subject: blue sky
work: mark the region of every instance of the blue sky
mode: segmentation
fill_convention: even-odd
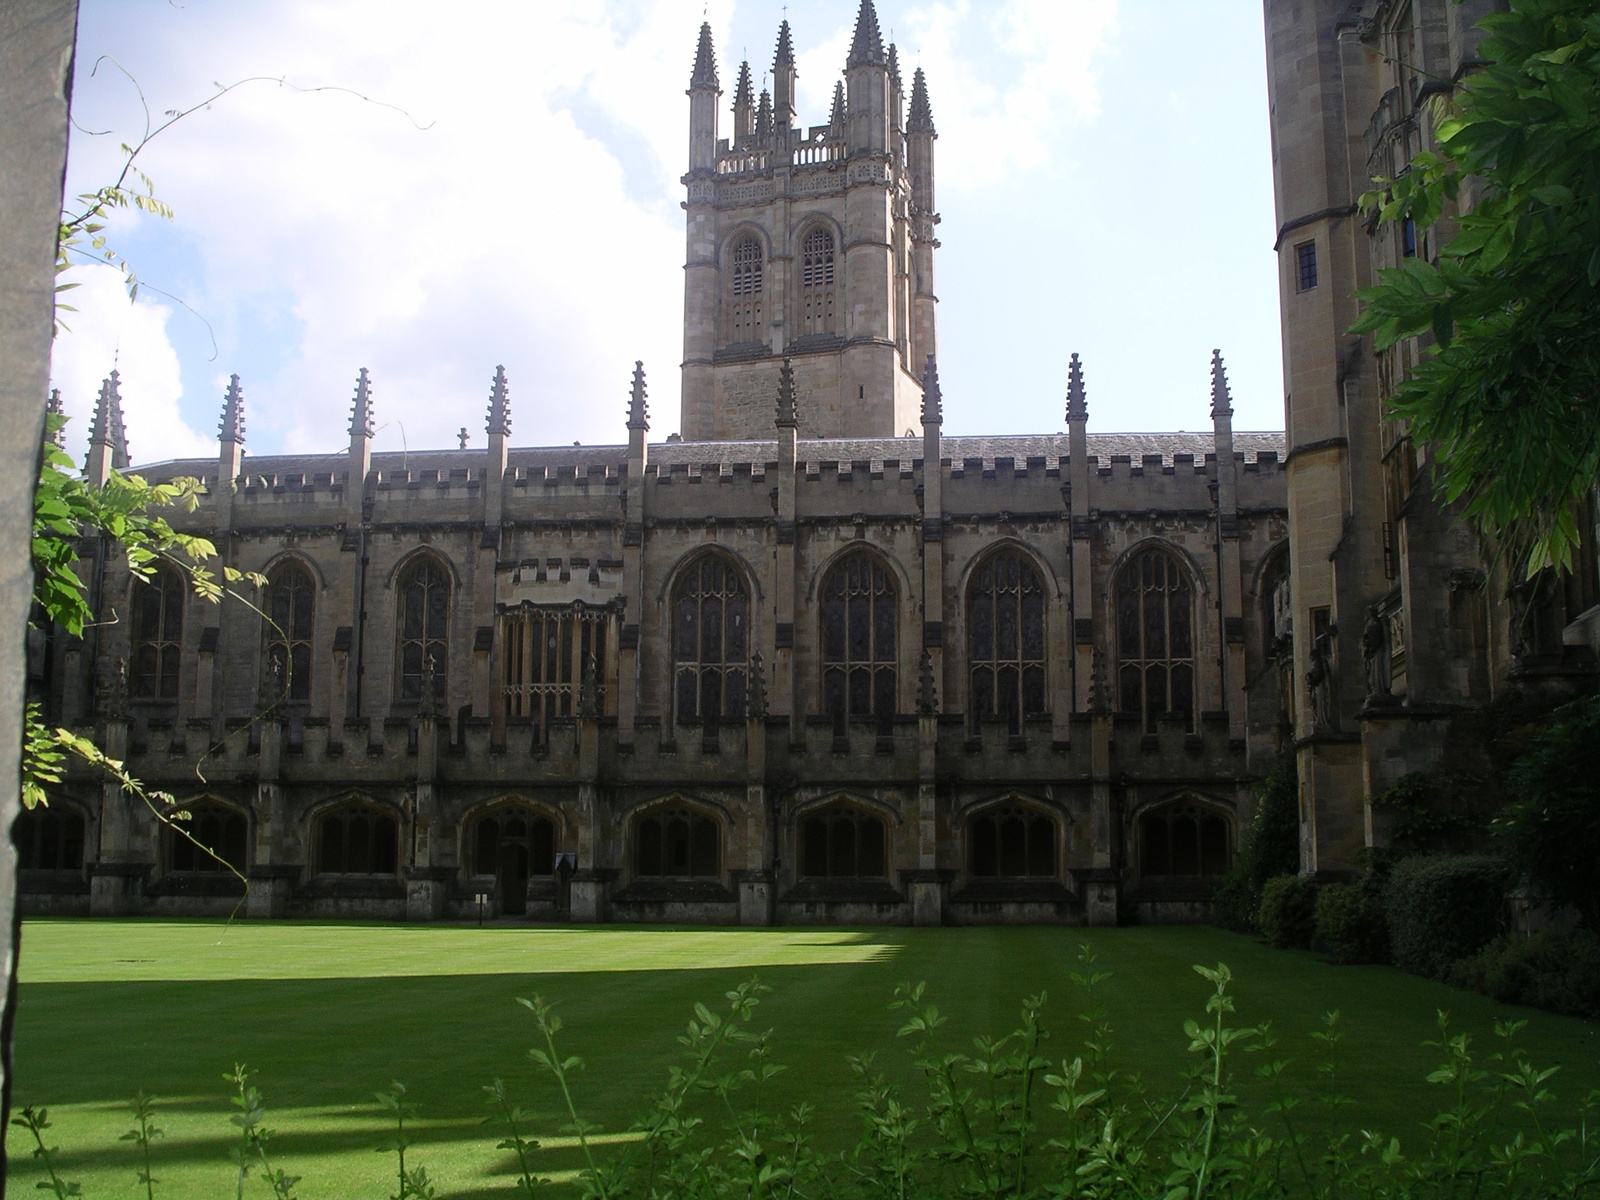
[[[713,25],[726,102],[743,53],[759,78],[770,62],[782,5],[724,0],[480,0],[450,9],[417,0],[85,0],[82,8],[68,194],[102,183],[144,123],[137,90],[105,54],[135,77],[153,113],[197,102],[219,82],[265,75],[320,92],[253,82],[163,133],[141,160],[176,220],[119,214],[109,230],[148,287],[130,306],[114,271],[84,268],[54,363],[80,449],[97,381],[118,364],[136,462],[211,452],[227,375],[243,376],[253,454],[339,449],[357,368],[373,371],[382,449],[453,445],[460,425],[482,447],[485,402],[495,364],[505,363],[512,386],[515,445],[618,442],[633,359],[647,364],[656,439],[677,429],[688,75],[702,11]],[[1239,429],[1282,427],[1282,392],[1261,11],[1255,0],[878,0],[879,20],[899,45],[904,72],[925,68],[938,132],[940,364],[949,434],[1060,430],[1069,353],[1085,361],[1092,430],[1198,429],[1208,425],[1210,349],[1221,347],[1228,365]],[[787,6],[799,57],[801,123],[823,123],[859,0],[811,0]]]

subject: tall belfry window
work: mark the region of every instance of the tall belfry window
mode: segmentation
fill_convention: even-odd
[[[178,693],[179,667],[185,597],[183,581],[176,571],[163,566],[157,566],[148,581],[135,582],[133,600],[133,651],[132,694],[141,698],[176,699]]]
[[[431,664],[434,697],[445,697],[448,657],[448,622],[450,598],[450,580],[446,569],[432,557],[424,556],[414,563],[403,576],[400,588],[400,650],[401,700],[415,701],[421,698],[426,664]]]
[[[831,231],[819,227],[811,230],[804,239],[803,247],[801,281],[801,334],[806,335],[832,333],[834,329],[835,281],[835,241]]]
[[[268,583],[265,610],[270,622],[266,623],[266,669],[277,682],[273,685],[279,697],[292,702],[302,702],[310,699],[312,629],[314,613],[314,583],[308,571],[298,563],[287,563],[274,572]]]
[[[744,238],[734,247],[731,258],[726,344],[761,342],[765,340],[763,313],[764,287],[764,257],[760,241],[753,236]]]
[[[673,626],[676,718],[681,722],[700,721],[709,733],[723,720],[744,718],[749,650],[749,596],[738,568],[721,555],[710,553],[686,568],[674,591]]]
[[[1115,593],[1118,644],[1119,688],[1122,712],[1140,715],[1145,732],[1155,733],[1157,719],[1168,715],[1180,719],[1185,730],[1194,729],[1194,669],[1192,592],[1187,572],[1175,557],[1159,549],[1148,549],[1134,557],[1120,572]]]
[[[1044,612],[1044,591],[1037,572],[1027,559],[1016,552],[1003,552],[990,558],[974,573],[968,595],[968,650],[971,667],[971,702],[974,718],[1004,717],[1013,735],[1021,732],[1021,720],[1046,712]]]
[[[891,724],[896,710],[896,653],[897,596],[892,577],[875,555],[857,551],[845,557],[828,572],[821,589],[822,678],[824,710],[834,721],[836,734],[842,734],[846,720],[876,718],[883,731]]]

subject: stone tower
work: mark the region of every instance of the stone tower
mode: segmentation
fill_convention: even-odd
[[[788,356],[793,363],[800,429],[805,437],[903,436],[918,427],[921,365],[936,352],[934,126],[924,73],[915,72],[908,117],[895,46],[885,49],[872,0],[862,0],[851,48],[827,123],[802,128],[795,113],[796,68],[789,22],[780,24],[769,90],[754,95],[749,64],[741,64],[732,100],[732,137],[718,138],[719,77],[709,24],[702,26],[688,93],[690,108],[684,355],[681,433],[689,441],[769,437],[780,363]]]

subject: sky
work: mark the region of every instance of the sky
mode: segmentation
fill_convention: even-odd
[[[621,442],[633,360],[646,364],[655,441],[678,429],[688,81],[702,15],[713,27],[726,110],[741,57],[761,80],[786,11],[798,54],[800,124],[824,124],[860,0],[460,0],[84,0],[81,9],[67,199],[111,181],[145,128],[237,81],[251,80],[161,132],[138,159],[174,219],[115,211],[105,234],[136,270],[142,290],[130,304],[119,272],[96,264],[76,269],[52,366],[79,456],[101,378],[118,368],[134,463],[215,454],[218,413],[230,373],[243,378],[250,454],[334,452],[344,447],[355,374],[365,366],[374,380],[379,450],[455,446],[459,427],[481,448],[490,378],[502,363],[511,383],[514,446]],[[877,0],[880,23],[898,45],[904,73],[925,68],[936,127],[940,371],[948,435],[1060,431],[1070,353],[1084,361],[1092,432],[1208,428],[1211,349],[1224,352],[1239,429],[1281,429],[1283,407],[1261,5],[1250,0]]]

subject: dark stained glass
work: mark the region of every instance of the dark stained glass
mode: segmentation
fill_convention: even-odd
[[[149,580],[135,583],[133,644],[131,689],[134,696],[162,699],[176,699],[178,694],[180,656],[185,595],[183,582],[177,571],[158,565]]]
[[[1007,804],[986,810],[970,819],[967,826],[969,872],[976,877],[1052,877],[1058,874],[1056,846],[1056,822],[1037,809],[1019,804]]]
[[[445,568],[432,556],[423,556],[408,569],[401,583],[401,699],[415,701],[421,697],[425,666],[431,662],[434,695],[442,699],[447,693],[448,649],[447,632],[450,597],[450,578]]]
[[[290,562],[273,572],[268,585],[266,610],[270,620],[265,629],[267,641],[267,667],[275,679],[281,698],[297,702],[309,700],[311,683],[311,644],[315,589],[311,574],[301,565]]]
[[[1138,825],[1140,842],[1139,861],[1141,875],[1147,877],[1187,877],[1216,876],[1226,873],[1231,864],[1231,823],[1218,811],[1191,801],[1180,800],[1162,806],[1142,816]]]
[[[1154,732],[1161,717],[1171,715],[1180,718],[1185,730],[1194,730],[1194,675],[1192,625],[1192,597],[1186,569],[1172,554],[1153,547],[1142,552],[1122,568],[1116,587],[1120,705],[1121,711],[1140,715],[1145,732]]]
[[[700,812],[682,808],[675,808],[665,811],[656,811],[636,820],[634,828],[635,850],[635,873],[640,876],[661,877],[715,877],[720,871],[720,827],[716,820]]]
[[[748,594],[741,573],[720,554],[709,554],[683,571],[674,598],[675,719],[680,722],[703,722],[711,732],[721,720],[744,719],[750,639]]]
[[[1047,708],[1045,673],[1044,593],[1035,567],[1024,555],[1013,551],[1004,551],[991,558],[974,573],[968,596],[968,650],[973,720],[1002,717],[1012,733],[1020,733],[1023,719],[1043,714]]]
[[[877,716],[881,729],[891,722],[897,706],[896,639],[898,600],[892,579],[875,556],[859,551],[847,555],[830,569],[821,588],[821,636],[824,666],[822,683],[824,710],[834,720],[836,733],[842,734],[846,720]]]
[[[887,872],[885,824],[881,818],[855,805],[839,802],[806,817],[800,828],[800,855],[802,874],[807,877],[882,878]]]

